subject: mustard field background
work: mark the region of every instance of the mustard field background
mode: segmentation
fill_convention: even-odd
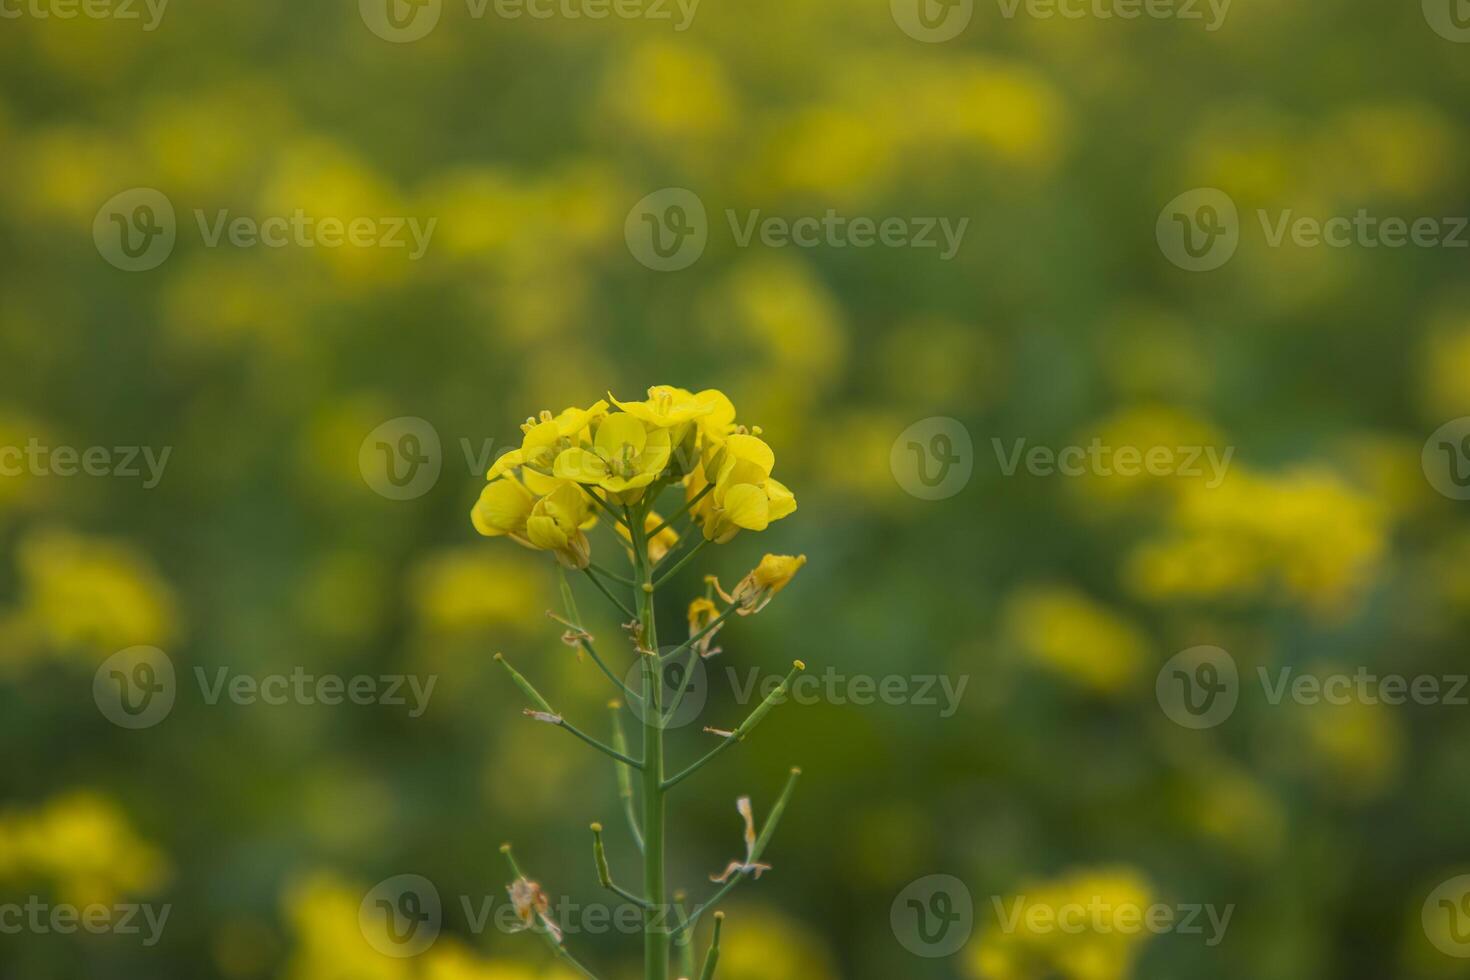
[[[738,795],[765,813],[794,764],[805,774],[765,858],[774,868],[728,904],[721,979],[1424,980],[1469,976],[1470,707],[1451,693],[1470,666],[1470,493],[1470,308],[1463,215],[1468,213],[1470,50],[1450,5],[1233,1],[1223,16],[1049,16],[995,2],[925,7],[929,20],[972,13],[955,37],[923,41],[906,0],[703,0],[690,16],[568,16],[569,0],[543,19],[448,0],[430,5],[189,1],[88,14],[62,0],[2,0],[0,30],[0,978],[311,980],[544,980],[565,977],[536,938],[472,924],[461,901],[506,903],[501,842],[555,895],[603,905],[585,827],[603,821],[616,874],[638,881],[607,760],[532,720],[491,655],[501,650],[580,726],[605,734],[607,680],[560,641],[556,568],[547,556],[476,536],[468,518],[494,454],[519,445],[523,418],[661,384],[723,389],[770,444],[801,509],[766,531],[702,553],[659,609],[675,636],[705,572],[731,585],[767,552],[808,556],[803,571],[763,614],[726,627],[699,721],[670,735],[673,758],[689,761],[750,711],[728,681],[782,674],[795,657],[835,685],[773,711],[755,735],[680,788],[671,812],[670,876],[697,899],[741,848]],[[435,677],[427,705],[239,701],[206,694],[222,676]],[[445,903],[438,939],[418,957],[383,956],[358,926],[365,894],[402,873],[431,879]],[[1224,934],[1117,930],[1111,911],[1075,931],[1006,922],[1011,911],[1071,904],[1232,908]],[[1167,711],[1176,654],[1215,646],[1239,668],[1228,719],[1188,728]],[[1199,448],[1201,474],[1103,471],[1079,451],[1079,476],[1025,461],[1023,447]],[[104,711],[114,669],[136,680],[137,645],[161,650],[177,673],[171,711],[134,729]],[[927,957],[904,889],[933,874],[958,880],[974,912],[954,952]],[[1270,699],[1280,674],[1436,679],[1435,698]],[[666,188],[687,190],[703,208],[704,249],[686,267],[663,272],[637,235],[675,220]],[[743,228],[829,214],[908,230],[905,244],[786,240]],[[1391,246],[1355,225],[1340,247],[1288,229],[1364,210],[1376,220],[1433,218],[1440,240]],[[604,978],[639,977],[641,938],[614,930],[567,937]],[[1166,234],[1231,222],[1239,243],[1221,264],[1194,272]],[[133,908],[143,931],[55,929],[52,909]],[[578,576],[577,598],[601,644],[628,664],[618,617]],[[854,704],[852,678],[901,679],[906,695]],[[151,945],[141,906],[169,913]],[[939,220],[965,231],[947,259]],[[413,41],[392,25],[439,17]],[[945,465],[967,473],[927,500]],[[927,218],[941,247],[912,243]]]

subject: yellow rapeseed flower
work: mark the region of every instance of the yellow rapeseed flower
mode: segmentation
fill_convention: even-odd
[[[591,446],[567,448],[555,458],[554,473],[558,478],[595,486],[616,495],[626,503],[641,497],[641,491],[657,478],[669,461],[671,450],[670,432],[666,427],[645,423],[630,413],[608,415],[596,427]]]

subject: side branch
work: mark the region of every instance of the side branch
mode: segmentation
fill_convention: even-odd
[[[713,896],[692,912],[686,923],[680,926],[679,930],[692,929],[703,914],[713,908],[735,887],[750,875],[749,868],[757,865],[772,837],[801,774],[800,768],[793,768],[785,786],[759,835],[750,849],[745,868],[734,873]]]
[[[516,684],[538,708],[527,709],[525,713],[537,720],[562,728],[599,751],[624,764],[641,770],[644,766],[641,762],[608,746],[575,727],[559,715],[539,693],[529,681],[512,667],[501,653],[496,653],[494,659],[503,665]]]
[[[696,772],[730,746],[744,739],[773,707],[784,698],[796,674],[805,669],[805,664],[798,660],[779,686],[767,696],[736,730],[726,735],[721,743],[697,761],[682,771],[662,783],[662,788],[666,791]]]
[[[610,870],[606,857],[602,836],[602,824],[593,822],[590,826],[594,839],[594,857],[600,884],[615,893],[645,910],[652,907],[649,902],[616,884],[611,877]]]

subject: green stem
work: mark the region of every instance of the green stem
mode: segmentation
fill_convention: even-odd
[[[644,842],[636,815],[630,767],[619,763],[616,767],[620,797],[630,830],[640,853],[644,851]],[[627,742],[621,718],[621,706],[616,700],[610,703],[612,715],[613,747],[623,754],[627,754]]]
[[[557,565],[560,586],[566,615],[570,624],[583,635],[576,638],[581,649],[586,652],[607,678],[615,684],[631,702],[636,703],[640,698],[626,686],[623,680],[615,675],[599,655],[591,642],[590,635],[583,626],[568,579],[562,566]]]
[[[721,932],[724,916],[724,912],[715,912],[713,934],[701,975],[700,980],[713,980],[719,957]]]
[[[636,614],[623,602],[611,593],[589,568],[583,568],[584,573],[602,593],[630,619],[636,618]]]
[[[717,629],[728,617],[736,612],[739,607],[735,605],[731,605],[702,629],[668,653],[661,656],[664,661],[670,661],[679,655],[691,646]]]
[[[699,661],[697,653],[691,651],[689,661],[685,669],[682,682],[679,690],[671,701],[664,715],[664,727],[669,727],[672,723],[673,719],[689,689],[695,664]]]
[[[493,659],[501,663],[516,684],[536,706],[538,719],[562,728],[586,743],[613,758],[635,768],[642,769],[642,763],[590,736],[565,720],[545,699],[528,680],[511,666],[502,653],[496,653]]]
[[[626,528],[627,525],[623,519],[607,502],[588,486],[585,484],[578,483],[578,486],[604,511],[617,523],[623,523]]]
[[[750,853],[748,861],[752,864],[758,862],[773,835],[801,773],[800,768],[792,768],[787,783],[770,813]],[[741,870],[733,875],[714,895],[695,910],[684,924],[680,926],[680,930],[692,930],[701,916],[715,906],[735,887],[748,876],[748,871]]]
[[[678,964],[677,973],[680,978],[693,978],[695,974],[693,935],[684,928],[688,920],[685,904],[687,896],[681,891],[675,891],[673,895],[674,911],[677,918],[677,926],[673,939],[673,951]]]
[[[616,884],[612,879],[610,870],[606,857],[602,836],[602,827],[600,823],[592,823],[591,828],[594,838],[594,857],[600,884],[611,891],[638,906],[645,909],[649,908],[649,902]]]
[[[621,763],[637,769],[643,769],[642,763],[608,746],[594,738],[557,716],[558,718],[557,726],[566,730],[581,740]]]
[[[665,874],[665,792],[663,787],[662,664],[656,653],[658,646],[655,618],[653,585],[644,522],[645,505],[629,515],[630,532],[634,550],[635,577],[644,587],[636,590],[642,647],[655,653],[643,656],[644,696],[643,700],[644,742],[643,754],[646,761],[643,770],[644,895],[651,908],[645,909],[645,980],[668,980],[671,929],[666,921],[667,905]]]
[[[610,571],[595,563],[589,563],[589,568],[596,573],[625,585],[632,586],[636,584],[633,580],[625,576]]]
[[[805,665],[800,661],[796,661],[792,669],[777,688],[768,695],[734,732],[724,738],[721,743],[694,763],[674,776],[664,781],[662,787],[666,792],[700,769],[732,745],[743,740],[763,718],[785,695],[793,679],[798,672],[805,669]]]
[[[649,533],[647,537],[652,538],[691,510],[693,506],[713,489],[713,483],[708,483],[699,492]]]
[[[532,928],[539,935],[540,935],[556,956],[566,962],[583,976],[592,980],[597,980],[596,976],[575,958],[555,936],[549,931]],[[501,846],[501,852],[506,858],[517,880],[525,877],[514,856],[511,845],[507,843]]]
[[[656,589],[668,581],[681,569],[708,543],[708,539],[701,538],[673,567],[659,577],[657,581],[653,583]]]

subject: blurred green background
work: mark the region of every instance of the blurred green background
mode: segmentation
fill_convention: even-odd
[[[775,673],[794,657],[850,675],[969,678],[956,714],[914,704],[782,706],[751,740],[682,788],[673,816],[671,875],[694,893],[740,849],[734,797],[751,793],[762,816],[795,763],[807,773],[767,857],[775,871],[734,893],[721,976],[733,980],[857,978],[1437,978],[1470,974],[1425,933],[1420,908],[1438,883],[1470,870],[1470,707],[1267,704],[1254,671],[1463,673],[1470,616],[1470,505],[1436,492],[1420,466],[1429,433],[1470,411],[1470,306],[1465,250],[1268,246],[1255,214],[1465,216],[1469,49],[1433,31],[1417,4],[1236,2],[1217,31],[1184,19],[1037,18],[980,2],[966,30],[941,44],[909,37],[882,0],[705,0],[683,32],[670,20],[477,17],[453,0],[425,38],[400,44],[373,33],[370,4],[173,1],[158,21],[37,16],[29,4],[0,22],[0,446],[170,448],[162,479],[25,472],[0,481],[0,902],[167,902],[173,911],[156,946],[129,935],[0,934],[0,977],[508,980],[559,976],[534,938],[470,928],[457,896],[504,899],[503,839],[549,890],[600,903],[585,824],[607,823],[618,875],[637,880],[608,767],[568,738],[520,717],[521,700],[489,658],[501,649],[583,728],[602,730],[607,683],[557,640],[555,571],[545,556],[476,537],[468,522],[487,452],[518,444],[525,416],[661,384],[723,388],[772,445],[801,510],[769,530],[702,553],[686,585],[713,571],[729,586],[767,550],[810,558],[772,608],[725,630],[721,666]],[[993,899],[1102,895],[1236,907],[1226,936],[1003,933]],[[422,718],[392,706],[206,704],[193,670],[438,677]],[[830,207],[847,216],[970,218],[962,249],[739,247],[723,215],[822,216]],[[438,222],[421,260],[387,247],[208,247],[193,214],[291,215],[417,217]],[[1112,445],[1234,447],[1227,480],[1004,474],[992,442],[1084,446],[1097,436]],[[410,871],[433,879],[446,903],[443,935],[414,960],[377,955],[358,932],[358,902],[377,881]],[[1201,643],[1228,649],[1247,681],[1230,721],[1198,732],[1171,723],[1154,696],[1160,666]],[[1222,188],[1240,208],[1240,249],[1223,268],[1196,274],[1175,267],[1154,240],[1161,207],[1192,187]],[[180,674],[177,704],[156,727],[125,731],[98,711],[92,677],[108,656],[139,643],[165,649]],[[689,269],[661,274],[636,261],[623,235],[630,207],[666,186],[693,189],[709,212],[709,247]],[[890,926],[890,905],[910,882],[954,874],[973,896],[974,934],[951,958],[916,957]],[[177,245],[157,269],[128,273],[99,253],[92,225],[114,194],[154,188],[177,212]],[[904,492],[889,451],[910,424],[955,417],[973,438],[973,476],[959,494],[931,502]],[[404,416],[426,419],[442,442],[438,481],[408,501],[376,494],[358,452],[375,427]],[[605,977],[638,976],[639,939],[616,934],[570,938]],[[718,672],[701,723],[729,728],[744,716]],[[614,649],[618,622],[582,590],[596,633]],[[672,738],[676,760],[708,747],[696,724]],[[683,619],[677,590],[660,608],[667,624]]]

